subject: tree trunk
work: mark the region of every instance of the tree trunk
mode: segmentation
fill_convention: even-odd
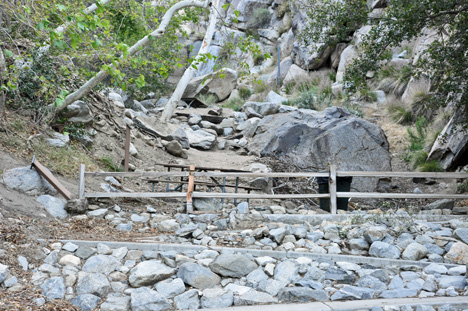
[[[171,119],[172,115],[184,93],[187,86],[197,69],[190,65],[185,71],[179,82],[176,87],[171,97],[167,103],[161,117],[161,121],[168,121]],[[194,61],[195,64],[200,64],[203,55],[207,53],[212,40],[213,35],[216,28],[217,17],[221,0],[214,0],[211,5],[211,8],[209,20],[209,24],[203,41],[200,49]]]
[[[165,14],[158,28],[153,32],[150,35],[146,36],[140,40],[128,50],[128,54],[127,57],[130,57],[137,53],[143,46],[147,45],[150,41],[149,37],[159,37],[163,35],[173,15],[179,10],[183,8],[193,6],[197,7],[206,8],[211,2],[211,0],[207,0],[203,2],[194,0],[186,0],[178,3],[171,7]],[[77,90],[66,97],[63,105],[57,108],[58,111],[64,110],[67,106],[86,95],[87,93],[105,79],[109,75],[107,71],[102,70],[98,73]],[[113,67],[115,65],[109,65]]]
[[[1,84],[2,86],[6,71],[6,62],[4,56],[3,51],[0,47],[0,86]],[[0,89],[0,119],[2,119],[4,115],[5,105],[6,95],[4,90],[2,89]]]

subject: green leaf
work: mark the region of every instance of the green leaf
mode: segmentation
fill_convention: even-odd
[[[78,22],[77,25],[79,28],[79,29],[84,30],[86,30],[86,25],[84,23],[80,22]]]
[[[98,49],[100,45],[101,47],[102,43],[99,39],[97,39],[91,43],[93,48],[96,49]]]
[[[238,18],[240,14],[239,10],[235,10],[234,13],[236,17],[237,18]]]
[[[142,88],[145,86],[145,77],[142,75],[140,75],[135,81],[137,88],[141,89]]]
[[[78,45],[78,41],[76,37],[77,36],[73,36],[72,35],[70,44],[73,49],[76,49]]]
[[[11,56],[12,58],[13,54],[10,50],[6,49],[5,48],[4,52],[6,56],[10,58]]]
[[[66,8],[64,5],[58,4],[56,6],[59,11],[63,11],[67,9]]]
[[[221,7],[225,10],[229,10],[227,9],[229,8],[231,4],[229,3],[225,4]]]

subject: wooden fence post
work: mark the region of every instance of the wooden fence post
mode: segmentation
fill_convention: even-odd
[[[82,164],[80,166],[79,180],[78,195],[79,200],[84,198],[85,188],[85,166],[86,165]]]
[[[129,165],[130,147],[130,128],[127,124],[126,127],[126,136],[125,147],[124,166],[124,171],[127,172],[128,172]]]
[[[330,208],[331,214],[337,214],[337,188],[336,169],[336,165],[330,165],[329,178],[329,183],[330,203]]]
[[[195,167],[194,165],[190,165],[189,178],[188,182],[187,197],[187,205],[186,212],[189,213],[193,212],[192,196],[194,189],[194,175]]]

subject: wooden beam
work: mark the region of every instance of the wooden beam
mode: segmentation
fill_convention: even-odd
[[[165,177],[169,176],[170,177],[186,177],[190,174],[187,172],[87,172],[86,171],[85,176],[94,177],[104,177],[108,176],[121,177],[127,177],[142,178],[146,177],[150,178]]]
[[[430,194],[422,193],[424,194],[408,193],[370,193],[348,192],[337,192],[337,197],[342,198],[342,197],[347,198],[377,198],[375,199],[383,198],[406,199],[432,199],[430,198],[439,199],[468,199],[468,194]]]
[[[233,172],[235,173],[223,172],[195,172],[195,177],[227,177],[225,178],[234,177],[244,177],[249,178],[266,177],[274,178],[272,177],[281,178],[300,178],[321,177],[328,177],[329,175],[327,172],[323,173],[308,172],[298,173],[241,173]]]
[[[333,215],[337,213],[337,182],[336,169],[336,165],[331,164],[330,167],[328,183],[329,183],[330,203],[330,210]]]
[[[234,198],[257,199],[295,199],[324,198],[328,198],[331,196],[328,194],[270,194],[258,194],[236,193],[226,193],[204,192],[194,192],[192,196],[194,198],[228,198],[226,199]]]
[[[348,176],[357,177],[391,177],[414,178],[457,178],[455,179],[462,178],[468,178],[468,173],[452,172],[393,172],[371,171],[337,171],[337,176],[340,177]]]
[[[160,193],[154,192],[130,193],[126,192],[115,192],[111,193],[103,192],[98,193],[85,193],[85,198],[186,198],[187,192],[178,192],[170,193],[164,192]]]
[[[78,195],[79,200],[84,198],[85,188],[85,166],[86,165],[82,164],[80,166],[79,180]]]
[[[72,194],[57,180],[53,174],[36,159],[34,159],[32,164],[35,168],[38,173],[42,176],[60,193],[65,199],[69,200],[72,198]]]

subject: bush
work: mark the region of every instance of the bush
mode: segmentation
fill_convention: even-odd
[[[241,87],[239,90],[239,95],[241,99],[246,100],[252,95],[252,90],[248,88],[244,87]]]
[[[258,29],[265,25],[270,21],[271,15],[271,14],[268,9],[264,8],[257,8],[253,13],[253,17],[252,28],[257,29]]]
[[[234,110],[237,111],[244,105],[245,101],[240,98],[236,97],[231,99],[230,99],[223,104],[222,106],[225,108],[229,108]]]
[[[439,162],[435,160],[434,160],[423,163],[422,162],[419,166],[418,164],[417,170],[423,172],[442,172],[444,171]]]

